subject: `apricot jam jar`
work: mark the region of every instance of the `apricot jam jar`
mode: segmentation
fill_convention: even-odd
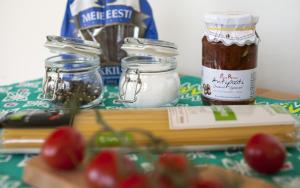
[[[207,27],[202,42],[202,92],[201,97],[204,104],[209,105],[229,105],[250,104],[254,103],[256,90],[255,84],[256,80],[257,54],[259,40],[255,27],[258,21],[258,17],[252,15],[247,13],[237,12],[217,12],[205,15],[205,23]]]

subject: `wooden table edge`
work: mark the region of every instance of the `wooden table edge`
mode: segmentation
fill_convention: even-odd
[[[294,93],[285,92],[281,91],[274,90],[262,88],[257,88],[256,93],[257,96],[269,98],[273,99],[282,100],[300,100],[300,94],[298,95]]]

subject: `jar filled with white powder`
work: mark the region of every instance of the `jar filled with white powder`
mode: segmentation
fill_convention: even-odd
[[[178,99],[180,83],[179,75],[176,70],[177,64],[175,56],[179,54],[176,45],[173,43],[162,41],[133,38],[126,38],[122,49],[126,51],[128,55],[128,57],[122,59],[121,65],[122,69],[122,73],[119,86],[119,101],[128,107],[158,107],[165,106],[176,103]]]

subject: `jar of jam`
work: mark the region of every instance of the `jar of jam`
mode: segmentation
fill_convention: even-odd
[[[205,15],[205,21],[207,28],[202,41],[202,95],[201,95],[203,103],[207,105],[229,105],[250,104],[254,103],[256,90],[255,84],[256,80],[257,54],[259,38],[256,32],[255,27],[258,21],[258,17],[252,15],[247,13],[237,12],[216,12]]]

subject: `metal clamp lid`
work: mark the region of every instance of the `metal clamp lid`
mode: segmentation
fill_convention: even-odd
[[[77,54],[79,54],[85,56],[97,56],[101,55],[102,52],[100,44],[92,41],[89,41],[76,38],[70,38],[58,36],[47,36],[47,40],[45,44],[45,47],[49,48],[51,50],[58,52]]]
[[[179,54],[178,49],[175,43],[165,41],[148,39],[140,38],[133,38],[129,37],[124,39],[124,43],[121,48],[123,50],[127,52],[130,56],[135,55],[148,55],[162,57],[173,57]]]
[[[133,103],[137,101],[137,95],[141,90],[142,86],[142,82],[140,77],[140,73],[138,69],[132,70],[134,69],[128,69],[125,73],[125,79],[119,91],[120,97],[117,101],[117,102],[122,103]]]
[[[52,101],[56,100],[57,96],[57,92],[59,88],[59,86],[62,82],[61,81],[60,75],[60,71],[59,69],[55,69],[56,75],[56,77],[53,77],[49,75],[49,72],[51,72],[51,68],[46,68],[46,71],[45,80],[43,84],[43,92],[42,99],[45,100]],[[49,88],[49,84],[52,80],[53,82],[53,89],[52,93],[49,94],[48,92]]]

